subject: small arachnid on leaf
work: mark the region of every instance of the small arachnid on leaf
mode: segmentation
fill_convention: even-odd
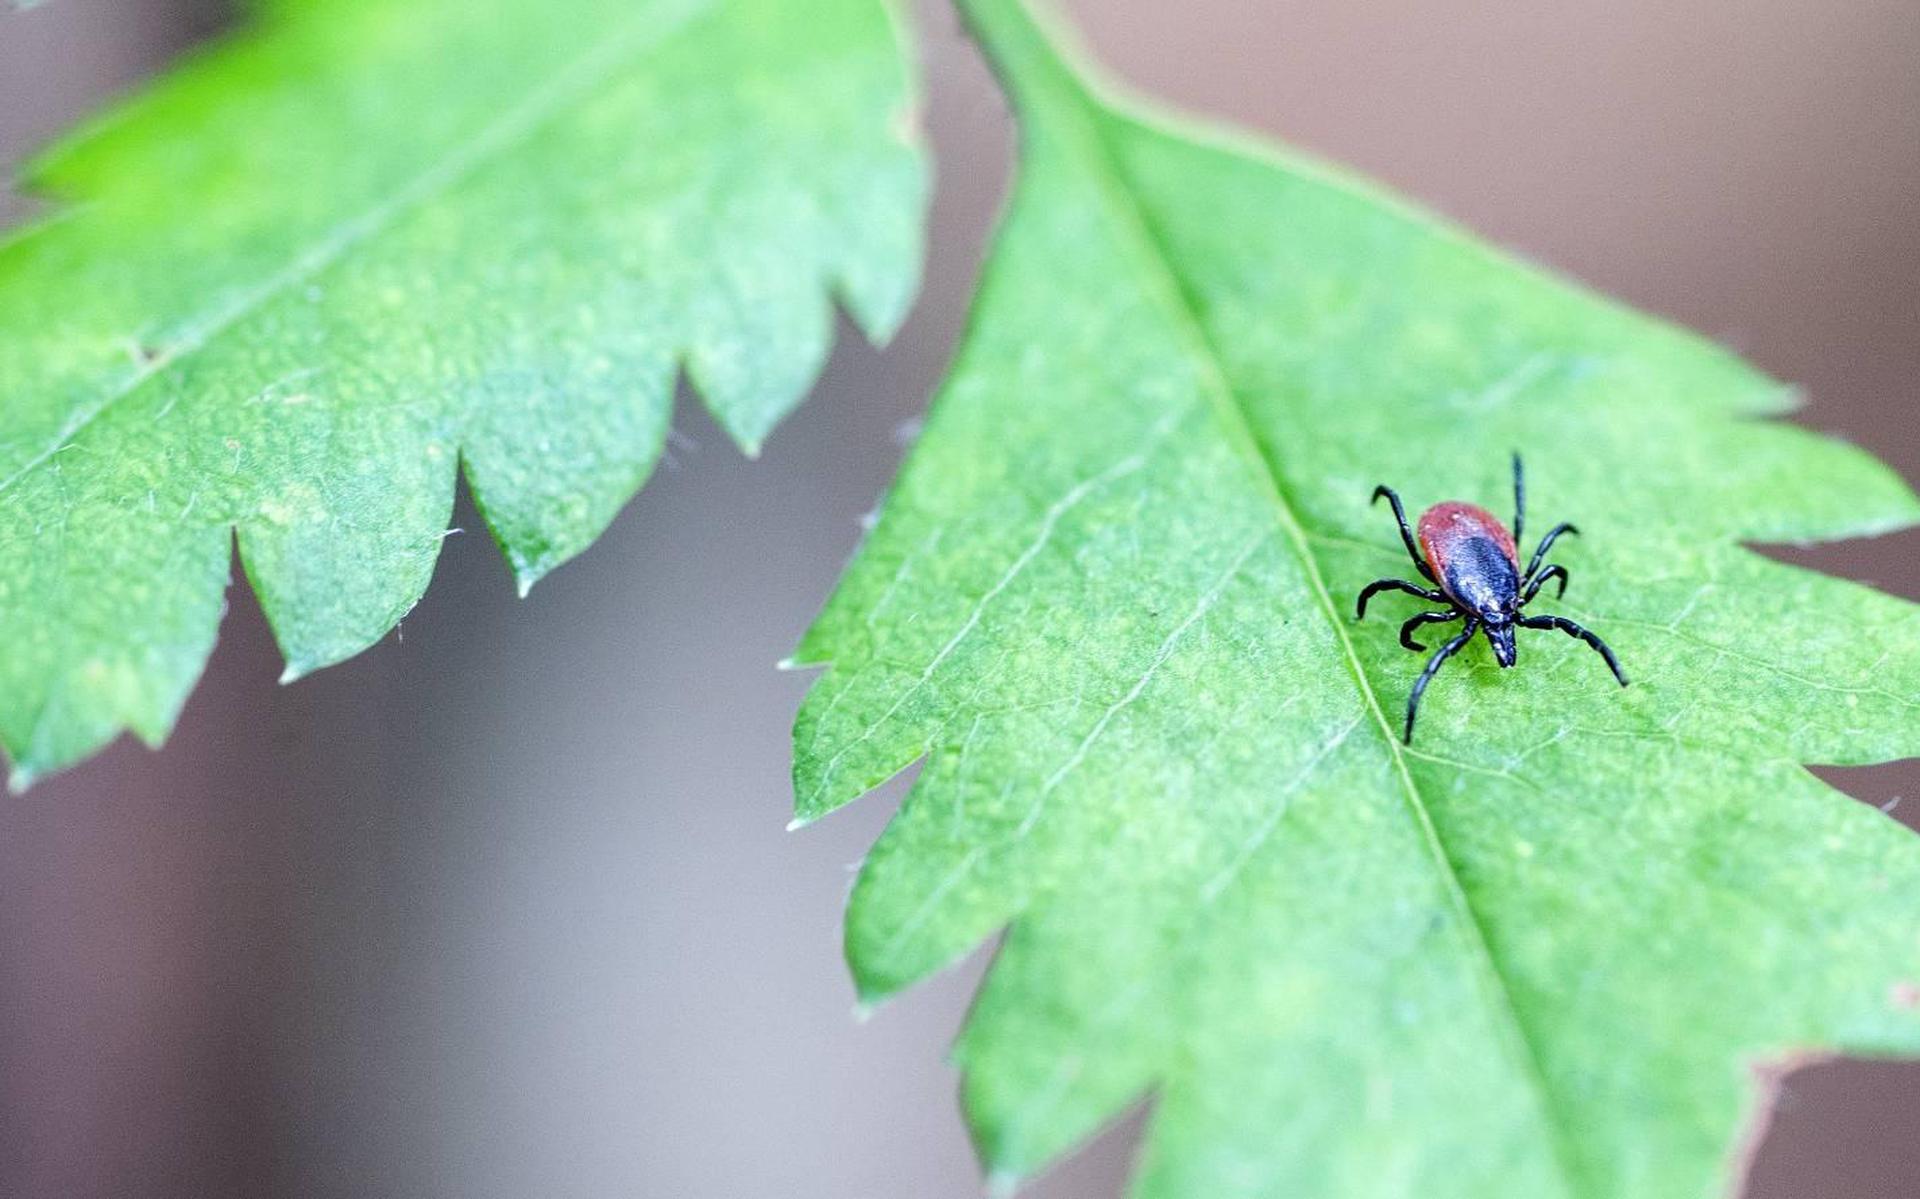
[[[1396,491],[1383,485],[1376,488],[1372,500],[1389,499],[1406,549],[1420,573],[1439,587],[1432,590],[1401,579],[1379,579],[1367,585],[1358,595],[1357,619],[1364,619],[1368,599],[1381,591],[1398,590],[1448,607],[1446,611],[1420,612],[1405,622],[1400,631],[1400,645],[1417,653],[1426,650],[1410,636],[1419,626],[1465,619],[1465,628],[1436,651],[1414,684],[1407,703],[1404,739],[1410,745],[1417,711],[1424,690],[1443,664],[1483,629],[1500,668],[1516,664],[1516,628],[1557,629],[1582,640],[1602,656],[1621,687],[1629,683],[1613,651],[1598,636],[1573,621],[1556,615],[1524,616],[1520,614],[1548,580],[1558,578],[1558,595],[1565,595],[1568,572],[1557,564],[1542,565],[1549,548],[1564,533],[1579,533],[1573,525],[1561,522],[1542,537],[1523,575],[1518,566],[1518,545],[1524,526],[1525,499],[1522,461],[1517,453],[1513,458],[1515,516],[1511,533],[1490,512],[1468,503],[1449,501],[1427,508],[1418,521],[1418,545]]]

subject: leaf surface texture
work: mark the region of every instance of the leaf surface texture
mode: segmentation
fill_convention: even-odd
[[[56,215],[0,244],[0,631],[0,736],[21,781],[85,755],[125,726],[152,742],[164,735],[214,642],[235,530],[244,566],[296,676],[353,654],[385,634],[422,594],[446,529],[459,465],[523,588],[591,542],[653,468],[682,369],[729,434],[752,451],[813,381],[831,344],[833,297],[881,340],[899,325],[917,283],[925,180],[896,32],[881,0],[548,0],[331,0],[258,5],[243,35],[193,60],[35,165],[25,183],[55,201]]]
[[[1920,1051],[1920,846],[1900,825],[1818,781],[1801,764],[1885,762],[1920,747],[1920,622],[1911,603],[1759,557],[1739,542],[1867,535],[1914,522],[1916,500],[1893,474],[1854,449],[1777,422],[1788,392],[1717,348],[1510,259],[1358,181],[1290,154],[1141,112],[1091,84],[1017,0],[963,4],[1013,97],[1023,134],[1017,181],[956,367],[872,533],[797,656],[826,670],[796,721],[798,815],[815,820],[924,757],[921,775],[862,869],[848,911],[847,952],[864,998],[885,998],[1007,931],[957,1048],[968,1113],[988,1169],[1006,1181],[1034,1173],[1143,1096],[1154,1100],[1134,1191],[1150,1198],[1617,1199],[1725,1194],[1739,1127],[1756,1115],[1755,1065],[1799,1051]],[[1480,640],[1429,689],[1412,748],[1397,739],[1402,704],[1421,663],[1394,638],[1416,601],[1385,597],[1356,625],[1352,597],[1371,578],[1412,573],[1374,484],[1396,484],[1414,507],[1460,498],[1507,513],[1509,449],[1531,464],[1530,540],[1563,518],[1584,530],[1553,553],[1573,574],[1561,611],[1608,637],[1636,682],[1623,692],[1588,648],[1558,633],[1522,631],[1518,669],[1499,671]]]

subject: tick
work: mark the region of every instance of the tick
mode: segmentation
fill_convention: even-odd
[[[1403,739],[1410,745],[1420,698],[1439,668],[1483,630],[1500,668],[1512,667],[1517,659],[1516,629],[1557,629],[1585,642],[1602,657],[1621,687],[1629,683],[1614,653],[1600,637],[1570,619],[1556,615],[1524,616],[1520,614],[1549,580],[1558,579],[1558,596],[1564,596],[1569,574],[1560,564],[1543,564],[1549,549],[1562,534],[1579,532],[1571,523],[1559,523],[1545,535],[1535,549],[1524,574],[1519,570],[1518,551],[1525,518],[1524,473],[1518,453],[1512,458],[1515,516],[1511,533],[1486,509],[1453,500],[1428,507],[1418,521],[1418,544],[1396,491],[1384,485],[1375,488],[1373,503],[1385,496],[1391,504],[1405,548],[1421,575],[1438,586],[1433,590],[1402,579],[1379,579],[1367,585],[1358,595],[1357,618],[1363,619],[1369,598],[1382,591],[1398,590],[1447,607],[1445,611],[1419,612],[1403,624],[1399,636],[1402,647],[1421,653],[1427,648],[1411,639],[1415,628],[1465,619],[1465,627],[1438,649],[1419,675],[1408,698]]]

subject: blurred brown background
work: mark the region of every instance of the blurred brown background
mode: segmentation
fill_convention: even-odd
[[[962,1014],[980,959],[857,1024],[838,954],[839,906],[855,863],[898,796],[877,797],[801,835],[787,835],[787,726],[806,680],[773,672],[832,583],[950,349],[1006,169],[1010,127],[998,97],[943,4],[921,7],[940,180],[930,284],[915,321],[889,352],[844,343],[815,399],[749,467],[693,408],[683,408],[673,459],[598,548],[520,601],[468,509],[426,603],[378,650],[288,689],[274,685],[279,665],[252,600],[237,590],[222,645],[171,746],[159,755],[125,745],[0,807],[0,1195],[47,1199],[711,1197],[957,1198],[980,1190],[940,1050]],[[1374,174],[1497,240],[1731,343],[1814,398],[1805,421],[1865,444],[1914,479],[1920,470],[1920,5],[1911,0],[1731,0],[1428,4],[1417,0],[1068,0],[1086,35],[1118,73],[1168,100],[1274,133]],[[0,164],[8,163],[224,23],[216,0],[57,0],[23,13],[0,6]],[[1749,1190],[1754,1199],[1901,1199],[1920,1194],[1920,1066],[1842,1063],[1795,1074]],[[1793,555],[1920,599],[1920,535]],[[1051,1199],[1118,1195],[1132,1131],[1123,1127],[1031,1189]],[[1852,792],[1920,822],[1920,772],[1912,764],[1836,775]],[[0,223],[30,208],[0,199]]]

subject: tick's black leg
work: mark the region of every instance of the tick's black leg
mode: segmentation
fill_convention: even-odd
[[[1572,620],[1554,614],[1521,618],[1517,623],[1524,627],[1540,629],[1557,629],[1582,640],[1602,656],[1620,685],[1627,686],[1628,681],[1614,653],[1602,639]]]
[[[1394,513],[1406,550],[1421,574],[1429,580],[1436,580],[1433,572],[1420,553],[1406,517],[1400,498],[1392,488],[1382,485],[1376,488],[1371,502],[1376,503],[1384,496],[1388,499]]]
[[[1416,628],[1429,624],[1446,623],[1462,619],[1463,613],[1456,609],[1446,612],[1425,612],[1417,614],[1405,622],[1400,631],[1399,639],[1402,646],[1415,652],[1424,652],[1427,647],[1411,640],[1411,634]]]
[[[1383,591],[1396,590],[1413,595],[1434,603],[1450,603],[1447,597],[1438,591],[1426,589],[1408,581],[1397,579],[1381,579],[1369,584],[1359,593],[1356,611],[1356,619],[1364,619],[1367,603],[1372,596]]]
[[[1524,478],[1522,460],[1518,452],[1513,452],[1512,459],[1514,502],[1515,513],[1513,531],[1516,545],[1523,544],[1522,540],[1524,527],[1525,501]]]
[[[1466,645],[1478,629],[1479,622],[1477,618],[1470,618],[1464,630],[1444,644],[1432,657],[1416,681],[1409,696],[1403,738],[1404,742],[1410,745],[1418,706],[1425,689],[1444,662]]]
[[[1522,607],[1530,603],[1546,582],[1557,577],[1559,581],[1557,596],[1563,597],[1569,580],[1568,574],[1564,567],[1554,564],[1546,567],[1528,581],[1520,601]]]
[[[1524,577],[1530,578],[1540,566],[1553,543],[1564,533],[1579,534],[1579,530],[1572,524],[1563,522],[1552,529],[1543,538],[1533,554]]]

